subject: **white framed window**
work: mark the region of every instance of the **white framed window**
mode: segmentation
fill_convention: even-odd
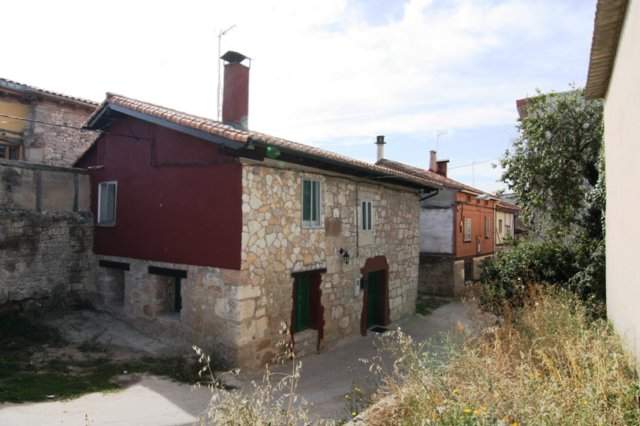
[[[304,227],[320,227],[321,223],[320,219],[321,215],[321,186],[318,180],[303,178],[302,181],[302,223]]]
[[[464,235],[463,233],[464,238],[464,242],[471,242],[472,240],[472,222],[471,218],[464,218]]]
[[[114,226],[116,222],[117,192],[117,181],[99,182],[98,189],[97,223],[99,226]]]
[[[364,231],[371,231],[372,229],[373,216],[372,201],[361,201],[361,229]]]

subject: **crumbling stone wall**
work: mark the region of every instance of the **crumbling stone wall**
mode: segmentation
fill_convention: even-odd
[[[272,356],[279,337],[277,333],[282,321],[290,325],[292,304],[293,272],[326,268],[326,272],[322,274],[321,303],[324,310],[324,337],[320,344],[325,347],[346,336],[359,334],[364,293],[359,288],[361,269],[369,257],[385,256],[389,266],[389,308],[391,322],[414,312],[417,293],[419,250],[419,224],[420,206],[418,194],[409,190],[366,182],[359,182],[347,176],[336,175],[312,169],[293,169],[291,165],[280,167],[277,162],[268,161],[267,164],[247,162],[243,165],[243,199],[242,268],[246,285],[259,291],[254,297],[241,301],[241,310],[247,313],[240,325],[240,331],[247,334],[244,342],[246,350],[241,351],[242,363],[250,365],[260,365]],[[303,176],[321,181],[321,215],[323,226],[316,228],[303,228],[301,222],[301,193]],[[372,200],[374,210],[373,231],[365,234],[358,230],[358,207],[363,200]],[[340,254],[340,248],[351,254],[348,265]]]
[[[29,164],[20,162],[0,160],[0,307],[10,305],[30,308],[65,302],[74,303],[79,300],[90,299],[93,293],[93,222],[89,207],[89,178],[83,171]]]
[[[33,120],[29,125],[24,137],[25,157],[26,161],[52,165],[70,167],[90,146],[97,137],[97,133],[92,131],[78,130],[94,110],[86,106],[74,104],[70,102],[59,102],[47,99],[38,99],[33,101],[29,118]],[[53,126],[44,123],[57,124]]]
[[[205,349],[214,359],[217,367],[222,364],[240,365],[240,351],[253,337],[251,331],[242,328],[243,321],[251,315],[244,302],[253,299],[259,293],[258,289],[243,284],[243,275],[240,271],[209,267],[133,259],[125,257],[98,256],[99,265],[96,276],[96,289],[98,306],[119,315],[141,331],[173,342],[177,352],[191,351],[191,346],[195,344]],[[149,273],[149,267],[156,267],[185,272],[187,277],[181,279],[182,308],[180,312],[167,312],[163,309],[170,295],[166,290],[167,284],[171,281],[170,277]],[[122,301],[115,295],[124,290],[124,297]],[[118,268],[107,262],[117,262]]]

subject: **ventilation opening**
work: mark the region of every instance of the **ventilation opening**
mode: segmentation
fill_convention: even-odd
[[[100,268],[97,285],[99,294],[100,294],[107,305],[115,307],[120,307],[124,306],[125,300],[125,271],[129,271],[129,264],[120,262],[106,261],[102,260],[99,263]]]
[[[155,307],[156,313],[160,315],[179,315],[182,309],[182,281],[187,275],[186,271],[174,269],[155,267],[149,267],[148,271],[153,277],[153,286],[152,303]]]

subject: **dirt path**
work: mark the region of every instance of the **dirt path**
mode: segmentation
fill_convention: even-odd
[[[14,426],[27,425],[145,425],[177,425],[194,424],[209,402],[209,392],[205,389],[194,390],[190,386],[151,376],[145,376],[141,381],[119,392],[89,394],[73,400],[26,404],[0,404],[0,425]],[[358,359],[371,357],[376,354],[373,334],[364,338],[359,336],[348,339],[335,348],[322,353],[303,358],[303,370],[298,392],[312,404],[312,415],[316,418],[344,418],[348,415],[344,396],[351,391],[354,382],[360,384],[365,382],[366,368]],[[430,316],[417,315],[396,324],[417,340],[436,338],[439,334],[452,330],[459,322],[472,329],[475,322],[472,308],[459,302],[452,302],[436,309]]]

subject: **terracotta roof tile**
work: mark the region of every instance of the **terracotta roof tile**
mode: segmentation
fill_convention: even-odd
[[[140,113],[154,117],[164,119],[172,123],[198,130],[236,142],[244,144],[250,140],[304,155],[315,157],[321,160],[329,160],[357,170],[374,173],[381,177],[389,177],[401,179],[412,184],[430,188],[436,188],[442,186],[439,182],[426,177],[405,173],[399,170],[381,165],[376,165],[351,158],[315,147],[254,131],[242,130],[215,120],[193,115],[115,94],[108,93],[105,100],[88,119],[85,126],[89,126],[105,107],[116,105]]]
[[[38,95],[52,99],[62,100],[67,102],[71,102],[81,106],[94,108],[100,105],[96,102],[82,98],[74,97],[51,91],[42,89],[36,87],[13,81],[8,79],[0,78],[0,88],[2,88],[20,93],[35,95]]]

